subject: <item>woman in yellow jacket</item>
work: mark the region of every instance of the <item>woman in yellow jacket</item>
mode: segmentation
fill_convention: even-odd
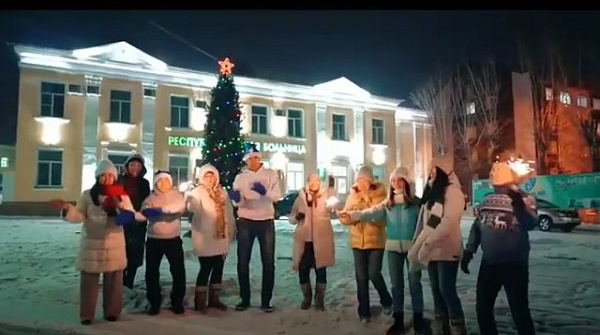
[[[381,272],[386,239],[385,220],[361,221],[351,221],[349,211],[367,209],[385,201],[387,192],[383,184],[374,181],[372,170],[367,166],[363,166],[358,171],[355,184],[352,188],[342,212],[338,213],[342,224],[349,226],[350,245],[353,250],[356,281],[357,285],[358,313],[362,322],[370,322],[371,316],[369,296],[369,280],[372,282],[380,297],[380,302],[384,310],[384,315],[390,315],[392,311],[392,299]]]

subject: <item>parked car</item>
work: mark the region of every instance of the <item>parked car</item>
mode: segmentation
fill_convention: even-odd
[[[279,219],[282,216],[288,216],[291,212],[292,207],[294,202],[298,196],[299,192],[297,191],[290,191],[284,195],[279,201],[274,204],[275,210],[275,219]]]
[[[538,222],[538,226],[541,231],[549,231],[554,228],[558,228],[564,232],[570,232],[577,226],[581,224],[581,221],[577,210],[567,209],[563,209],[556,205],[548,201],[541,199],[536,199],[537,203]]]

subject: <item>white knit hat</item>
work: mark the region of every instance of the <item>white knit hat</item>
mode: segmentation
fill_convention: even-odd
[[[361,179],[365,179],[372,183],[374,182],[374,179],[372,169],[368,166],[365,165],[360,167],[356,175],[355,180]]]
[[[397,177],[403,178],[406,182],[410,182],[409,173],[408,169],[404,167],[397,167],[390,175],[390,182],[395,178],[399,178]]]
[[[172,178],[169,172],[165,171],[157,171],[155,174],[153,182],[155,186],[159,180],[163,178],[165,178],[171,181],[172,184],[173,182]]]
[[[118,172],[114,164],[109,160],[102,160],[98,162],[95,172],[95,177],[98,177],[103,174],[106,173],[112,174],[115,178],[118,176]]]

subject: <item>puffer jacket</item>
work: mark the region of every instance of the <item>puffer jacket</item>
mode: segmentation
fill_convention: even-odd
[[[365,220],[353,221],[349,219],[339,219],[342,224],[349,226],[349,235],[351,248],[358,249],[384,249],[386,244],[386,225],[384,217],[374,220]],[[353,187],[347,200],[343,210],[348,212],[352,211],[363,210],[370,208],[379,204],[385,200],[387,192],[383,184],[375,182],[370,189],[365,192],[357,192]]]

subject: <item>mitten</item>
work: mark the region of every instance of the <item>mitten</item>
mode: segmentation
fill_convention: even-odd
[[[463,253],[463,254],[460,261],[460,267],[462,271],[466,274],[470,274],[470,272],[468,268],[469,264],[473,257],[473,253],[469,251],[465,250]]]
[[[263,185],[259,182],[254,182],[251,188],[251,190],[255,191],[256,192],[261,195],[261,196],[266,194],[267,191],[264,185]]]
[[[236,202],[240,202],[241,198],[241,194],[239,190],[232,190],[234,191],[230,191],[229,196],[232,201]]]
[[[160,208],[146,208],[141,211],[144,216],[148,219],[155,219],[160,217],[164,214],[162,209]]]
[[[115,220],[117,225],[120,226],[126,226],[135,222],[135,213],[131,211],[126,210],[122,210],[116,215]]]
[[[305,216],[305,214],[303,213],[297,213],[295,217],[295,220],[300,221],[304,220]]]

